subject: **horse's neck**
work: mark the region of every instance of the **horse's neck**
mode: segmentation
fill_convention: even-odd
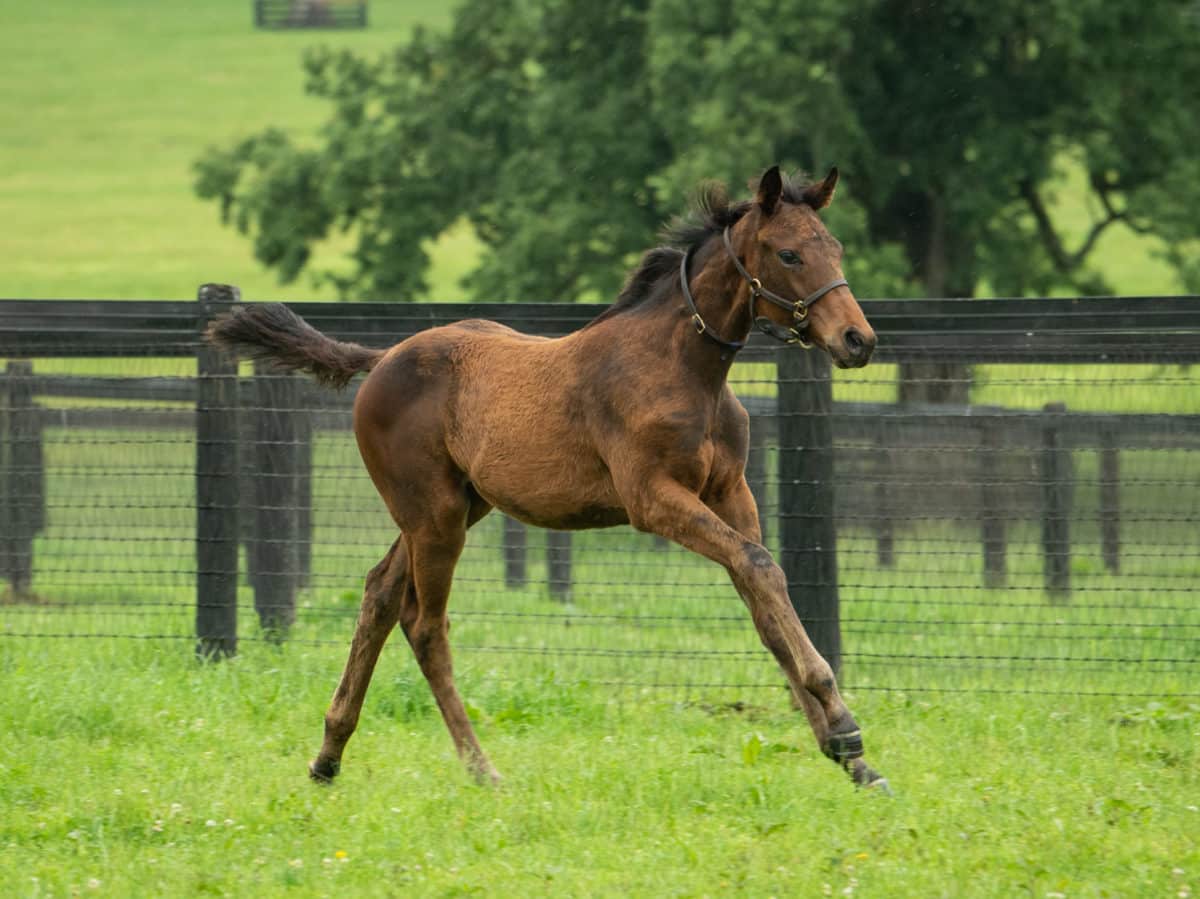
[[[652,309],[644,310],[636,329],[662,377],[677,384],[694,383],[698,393],[716,397],[723,389],[730,369],[737,355],[736,347],[724,344],[698,331],[679,288],[665,294]],[[723,265],[724,253],[692,276],[691,289],[696,308],[707,327],[726,342],[743,343],[749,334],[750,322],[746,299],[740,295],[741,281],[732,265]],[[624,339],[628,340],[631,332],[626,330]]]
[[[698,312],[711,332],[728,342],[744,343],[750,334],[752,323],[749,308],[749,291],[730,258],[718,242],[718,247],[711,252],[702,269],[692,276],[691,289]],[[721,345],[715,341],[705,338],[707,342]]]

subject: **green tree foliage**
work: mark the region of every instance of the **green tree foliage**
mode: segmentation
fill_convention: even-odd
[[[354,234],[353,271],[331,277],[345,296],[412,298],[426,290],[423,242],[465,217],[487,248],[469,286],[479,298],[555,300],[612,295],[634,253],[653,243],[656,226],[683,207],[685,195],[706,177],[741,182],[774,161],[816,172],[835,162],[842,168],[844,189],[829,212],[832,227],[850,248],[848,272],[860,295],[971,295],[982,278],[1003,293],[1106,287],[1086,265],[1097,236],[1118,223],[1163,236],[1184,276],[1200,282],[1200,266],[1193,257],[1200,186],[1200,13],[1192,0],[819,0],[799,4],[774,0],[465,0],[448,34],[421,32],[384,59],[367,61],[347,53],[311,52],[305,58],[309,91],[330,101],[333,112],[315,147],[300,146],[273,128],[198,161],[197,192],[220,203],[225,218],[253,238],[256,255],[288,281],[306,267],[314,243],[339,230]],[[1064,158],[1083,167],[1098,213],[1091,233],[1071,241],[1056,228],[1049,191]]]

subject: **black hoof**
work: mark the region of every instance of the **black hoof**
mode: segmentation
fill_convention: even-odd
[[[340,763],[318,758],[309,764],[308,769],[310,778],[317,783],[330,784],[340,771]]]
[[[856,762],[850,763],[846,767],[857,787],[881,795],[891,796],[892,792],[886,778],[873,769],[862,760],[857,760]]]

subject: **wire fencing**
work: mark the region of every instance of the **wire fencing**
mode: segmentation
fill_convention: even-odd
[[[758,346],[740,356],[730,380],[752,417],[748,478],[758,500],[765,542],[786,570],[793,602],[820,649],[839,662],[849,690],[1004,692],[1194,697],[1200,694],[1200,401],[1200,304],[1179,298],[1148,301],[950,301],[863,304],[880,334],[879,360],[856,372],[831,371],[821,355]],[[0,351],[11,359],[0,381],[0,571],[8,584],[0,609],[0,640],[161,640],[169,651],[236,650],[238,642],[287,639],[343,652],[353,628],[365,573],[385,554],[397,533],[360,462],[349,422],[353,392],[325,392],[304,380],[205,356],[196,335],[212,304],[0,302]],[[509,678],[541,677],[690,696],[741,698],[784,685],[722,568],[630,527],[564,533],[535,530],[493,513],[471,529],[450,604],[457,664]],[[428,325],[480,313],[549,336],[573,330],[600,310],[577,306],[433,307],[313,304],[299,311],[325,331],[380,346]]]

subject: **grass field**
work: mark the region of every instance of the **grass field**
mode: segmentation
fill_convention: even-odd
[[[373,4],[369,30],[340,32],[260,32],[253,29],[250,0],[205,2],[124,0],[100,3],[8,1],[0,8],[0,78],[7,87],[0,108],[0,193],[5,198],[5,215],[0,223],[0,255],[5,261],[0,296],[19,298],[191,298],[199,284],[217,280],[240,285],[246,298],[308,299],[333,297],[312,287],[306,277],[284,289],[254,261],[247,241],[219,223],[217,208],[194,197],[192,163],[208,145],[224,144],[274,123],[301,137],[315,134],[327,110],[304,94],[299,51],[318,42],[376,55],[403,39],[417,22],[436,27],[448,22],[450,4],[420,0]],[[438,266],[460,270],[464,253],[475,255],[470,234],[454,233],[443,240]],[[443,299],[455,299],[455,276],[437,278],[452,288]]]
[[[508,684],[478,664],[459,666],[481,737],[508,780],[500,790],[475,787],[461,770],[413,663],[398,650],[387,653],[341,780],[331,790],[307,783],[302,765],[318,745],[320,712],[340,665],[341,652],[323,647],[247,645],[238,661],[211,667],[190,662],[185,646],[129,641],[22,642],[0,642],[0,721],[11,736],[0,747],[0,880],[9,896],[323,896],[998,896],[1186,896],[1194,887],[1200,858],[1195,706],[1064,697],[853,695],[873,756],[897,786],[894,800],[857,792],[814,749],[781,698],[738,712],[558,683],[548,674]],[[104,671],[105,690],[95,690],[95,671]]]

